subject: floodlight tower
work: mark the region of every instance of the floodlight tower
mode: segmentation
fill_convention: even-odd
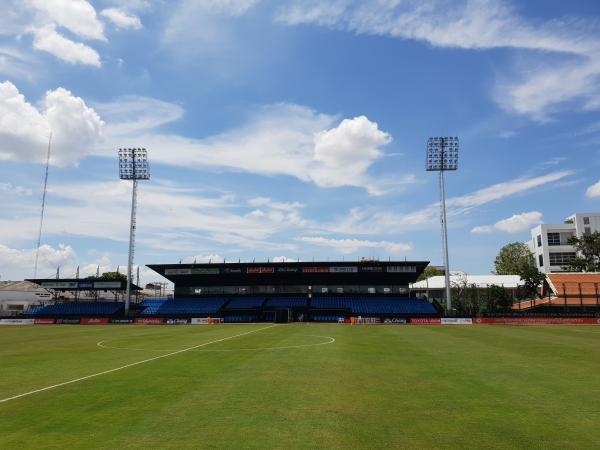
[[[458,137],[430,137],[427,144],[426,171],[439,171],[440,207],[440,220],[442,228],[442,248],[445,270],[446,304],[447,313],[451,312],[451,293],[449,263],[448,240],[445,200],[445,187],[444,172],[450,170],[455,171],[458,167],[458,159],[459,141]]]
[[[128,315],[129,311],[131,297],[132,269],[134,257],[136,222],[137,194],[137,184],[138,180],[149,180],[150,174],[146,148],[126,148],[124,149],[119,149],[119,171],[120,179],[125,180],[132,180],[133,184],[130,226],[127,278],[126,296],[125,301],[125,314]]]

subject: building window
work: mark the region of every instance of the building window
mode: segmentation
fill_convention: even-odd
[[[549,253],[549,262],[551,266],[561,266],[568,265],[575,256],[575,252],[559,252],[555,253]]]
[[[560,233],[554,232],[553,233],[549,233],[547,234],[548,244],[550,246],[555,246],[560,245]]]
[[[541,247],[542,245],[542,237],[543,236],[539,235],[537,237],[537,243],[538,247]]]
[[[584,234],[588,235],[591,234],[591,228],[589,227],[585,227],[584,230]]]
[[[543,267],[544,263],[543,265],[543,255],[538,255],[539,267]]]
[[[590,224],[590,220],[589,217],[584,217],[583,220],[584,225],[588,225]]]

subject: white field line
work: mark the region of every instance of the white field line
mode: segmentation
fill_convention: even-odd
[[[111,373],[160,359],[169,357],[205,346],[253,333],[277,326],[276,324],[269,326],[239,334],[211,341],[165,354],[146,359],[118,367],[82,377],[42,388],[16,395],[8,398],[0,399],[0,403],[8,402],[8,401],[32,395],[41,392],[46,391],[92,378]]]
[[[242,348],[224,349],[210,350],[212,349],[198,350],[201,352],[226,352],[241,351],[264,350],[292,349],[297,348],[311,347],[331,344],[335,342],[335,338],[329,336],[313,335],[301,335],[303,336],[318,337],[328,339],[327,341],[308,344],[302,344],[286,346],[268,347]],[[111,340],[104,340],[97,343],[98,347],[106,349],[112,349],[132,351],[175,351],[171,349],[162,349],[142,348],[116,347],[104,344]]]

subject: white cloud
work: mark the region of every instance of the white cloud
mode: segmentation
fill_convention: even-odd
[[[374,211],[367,207],[363,209],[353,209],[348,216],[343,218],[338,222],[330,225],[327,229],[333,232],[352,234],[385,234],[403,232],[410,230],[421,229],[425,226],[437,226],[439,222],[439,204],[435,203],[418,210],[406,213],[398,213]],[[499,201],[517,195],[523,194],[536,188],[550,184],[574,174],[570,171],[559,171],[540,176],[525,178],[519,178],[506,182],[498,183],[462,196],[446,199],[447,213],[449,218],[461,216],[480,206]]]
[[[594,184],[588,187],[586,191],[586,196],[590,198],[593,198],[600,197],[600,181],[599,181]]]
[[[137,30],[143,27],[140,20],[137,16],[128,13],[118,8],[108,8],[103,10],[102,10],[100,14],[108,19],[115,25],[119,28],[124,29],[130,29]]]
[[[92,48],[84,44],[70,40],[57,32],[54,25],[47,25],[42,27],[29,29],[34,35],[33,44],[35,48],[49,53],[62,60],[72,64],[80,64],[89,65],[97,67],[101,66],[99,54]]]
[[[292,104],[280,104],[268,105],[258,109],[246,124],[233,130],[202,139],[195,139],[157,132],[154,127],[169,120],[176,120],[183,112],[179,106],[158,102],[158,110],[166,113],[150,113],[154,108],[139,107],[154,102],[150,99],[137,98],[97,106],[100,111],[127,111],[131,113],[124,123],[109,123],[107,127],[107,138],[112,148],[142,142],[152,150],[152,160],[156,163],[187,167],[216,167],[265,175],[286,175],[324,187],[354,186],[366,188],[370,193],[381,193],[386,187],[386,181],[370,177],[368,171],[372,163],[384,155],[380,148],[391,140],[389,135],[379,129],[376,123],[363,116],[340,121],[337,117],[320,113],[309,108]],[[415,182],[415,178],[408,175],[395,182],[397,187]],[[172,157],[175,150],[178,158]]]
[[[490,233],[494,231],[501,231],[509,233],[519,233],[529,231],[534,226],[542,223],[542,213],[536,211],[526,212],[520,214],[516,214],[506,219],[501,220],[490,226],[477,226],[470,231],[475,234],[481,234]]]
[[[538,70],[532,70],[532,57],[528,55],[522,68],[517,66],[517,74],[497,85],[495,98],[506,109],[544,122],[555,109],[572,100],[581,99],[587,109],[600,109],[600,84],[597,80],[600,75],[600,38],[595,24],[576,17],[563,18],[544,22],[529,20],[519,15],[515,8],[500,0],[434,0],[427,2],[416,0],[297,0],[281,5],[277,19],[290,25],[312,24],[364,34],[381,35],[426,42],[434,46],[473,49],[509,48],[536,51],[535,56],[540,62]]]
[[[50,21],[62,27],[83,38],[106,41],[102,24],[98,19],[94,8],[87,0],[26,0],[27,4],[42,14]]]
[[[392,254],[406,253],[412,251],[412,245],[403,243],[398,243],[386,241],[375,241],[355,239],[335,239],[318,236],[310,237],[305,236],[296,238],[296,240],[314,245],[332,248],[333,249],[341,253],[348,254],[355,253],[363,249],[380,249]]]
[[[21,279],[26,276],[33,277],[33,271],[35,260],[36,249],[14,249],[0,243],[0,265],[3,269],[0,275],[3,279]],[[38,264],[38,276],[43,277],[48,276],[56,271],[57,266],[71,265],[77,260],[77,255],[71,246],[60,244],[57,248],[47,245],[40,245]]]
[[[0,159],[41,163],[45,161],[48,137],[52,130],[53,136],[53,147],[51,163],[61,166],[75,164],[83,157],[91,153],[92,149],[101,138],[103,123],[93,109],[89,108],[81,98],[73,96],[70,92],[62,88],[47,92],[39,109],[30,104],[10,81],[0,83]]]

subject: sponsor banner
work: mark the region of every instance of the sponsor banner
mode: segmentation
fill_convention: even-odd
[[[133,319],[111,319],[110,318],[109,323],[114,324],[131,324],[133,323]]]
[[[303,273],[329,273],[330,271],[330,267],[303,267],[302,270]]]
[[[165,269],[165,275],[191,275],[191,269]]]
[[[416,271],[416,266],[412,265],[408,266],[387,266],[386,269],[387,272],[398,273],[415,273]]]
[[[73,325],[81,323],[79,319],[56,319],[56,324],[69,324]]]
[[[444,325],[472,325],[473,323],[473,319],[471,318],[442,318],[441,320],[441,324]]]
[[[361,266],[360,269],[361,272],[382,272],[383,270],[384,269],[380,266]]]
[[[277,272],[282,273],[293,273],[298,272],[298,268],[296,267],[278,267],[276,270]]]
[[[329,268],[331,273],[354,273],[358,272],[358,268],[355,266],[332,266]]]
[[[53,288],[72,289],[77,289],[79,283],[75,282],[43,282],[42,281],[41,286],[47,288]]]
[[[0,325],[33,325],[34,323],[34,319],[0,319]]]
[[[441,319],[439,318],[410,318],[409,324],[419,325],[440,325],[441,323]]]
[[[216,275],[220,274],[220,272],[219,268],[193,268],[195,269],[191,269],[191,274],[194,275]]]
[[[79,282],[78,284],[78,288],[81,289],[93,289],[94,285],[94,283],[92,282]]]
[[[242,272],[242,268],[224,268],[224,273],[229,274],[241,274]]]
[[[164,324],[165,320],[164,318],[136,318],[134,322],[136,324]]]
[[[109,323],[109,319],[107,318],[81,318],[80,320],[80,324],[85,325],[105,325]]]
[[[192,324],[199,325],[222,324],[224,319],[220,318],[214,318],[208,317],[206,318],[192,318],[190,323]]]
[[[122,284],[120,281],[108,281],[104,282],[94,282],[94,288],[99,289],[109,289],[114,288],[118,289],[121,288]]]
[[[44,325],[45,324],[47,325],[56,323],[56,320],[51,318],[38,318],[34,319],[34,324],[40,324]]]
[[[187,324],[189,320],[185,319],[167,319],[166,322],[166,324],[174,325],[181,324]]]
[[[247,269],[247,273],[250,274],[270,274],[274,273],[274,267],[248,267]]]
[[[407,319],[405,318],[385,318],[383,321],[384,324],[407,324]]]
[[[546,325],[550,324],[565,325],[600,325],[600,319],[596,318],[576,318],[554,317],[497,317],[493,318],[477,318],[475,321],[476,324],[494,324],[517,325]]]

